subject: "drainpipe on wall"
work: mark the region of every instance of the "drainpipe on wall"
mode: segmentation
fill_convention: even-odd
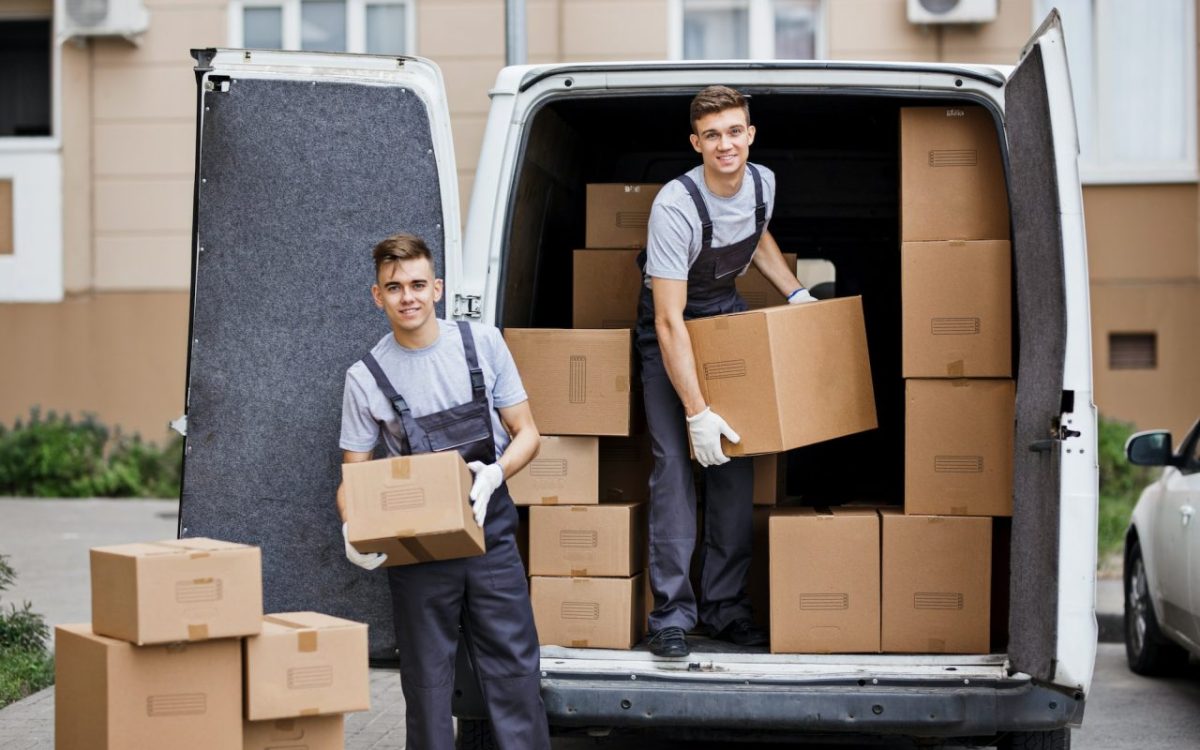
[[[527,64],[526,7],[525,0],[505,0],[506,10],[506,65],[516,65]]]

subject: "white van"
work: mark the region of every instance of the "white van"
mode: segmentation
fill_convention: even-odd
[[[776,171],[780,193],[770,229],[784,250],[833,262],[836,294],[863,294],[880,429],[792,453],[793,478],[807,492],[897,500],[902,496],[903,390],[899,362],[899,108],[916,105],[980,105],[992,113],[1008,180],[1014,272],[1014,368],[1017,390],[1011,547],[996,558],[1010,573],[994,600],[993,649],[988,655],[780,655],[701,646],[686,660],[658,660],[644,651],[543,648],[543,695],[553,729],[596,736],[631,731],[690,738],[889,735],[998,741],[1005,747],[1067,748],[1070,727],[1081,721],[1096,651],[1094,600],[1097,501],[1096,418],[1092,400],[1088,281],[1074,114],[1060,19],[1053,13],[1031,39],[1016,66],[807,61],[602,63],[523,66],[501,70],[493,91],[463,234],[445,88],[438,68],[423,59],[237,50],[197,50],[198,132],[192,330],[189,338],[188,433],[180,532],[262,544],[267,610],[316,609],[371,622],[373,658],[388,658],[392,639],[385,577],[354,570],[342,560],[332,496],[339,477],[338,426],[343,372],[388,329],[369,301],[371,245],[398,229],[425,236],[446,279],[445,315],[506,326],[570,327],[571,250],[583,246],[584,187],[588,182],[664,182],[696,163],[687,143],[689,98],[704,85],[723,82],[750,94],[758,137],[751,157]],[[483,746],[487,729],[464,670],[456,702],[464,746]]]

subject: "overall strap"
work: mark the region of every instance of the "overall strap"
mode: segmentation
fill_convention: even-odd
[[[402,447],[405,454],[412,453],[412,446],[408,433],[410,424],[414,424],[409,407],[406,401],[394,388],[374,356],[369,351],[361,360],[375,379],[376,384],[384,395],[392,404],[400,420]]]
[[[470,375],[473,399],[477,400],[486,394],[486,388],[483,373],[479,364],[476,347],[469,323],[465,321],[458,321],[457,323],[460,333]]]
[[[755,213],[756,233],[761,234],[763,228],[766,222],[766,205],[764,200],[762,179],[759,170],[752,164],[747,162],[747,167],[753,179],[755,194]]]
[[[696,183],[685,173],[676,179],[685,187],[697,210],[700,219],[702,231],[702,251],[712,248],[712,221],[703,198]]]

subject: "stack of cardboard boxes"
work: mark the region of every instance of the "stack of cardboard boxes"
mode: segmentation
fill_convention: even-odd
[[[369,709],[369,694],[366,625],[311,612],[263,616],[260,550],[254,547],[201,538],[95,548],[91,553],[93,623],[56,627],[55,746],[61,750],[122,750],[147,747],[168,747],[179,750],[265,750],[302,739],[306,750],[342,750],[344,733],[342,713]]]

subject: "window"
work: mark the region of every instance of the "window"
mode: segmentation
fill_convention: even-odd
[[[672,59],[815,59],[821,56],[821,0],[671,0],[670,6],[672,39],[670,45]]]
[[[230,7],[230,36],[232,45],[254,49],[277,49],[340,52],[361,52],[386,55],[413,54],[415,46],[414,0],[232,0]]]
[[[1196,150],[1196,95],[1195,0],[1161,0],[1150,5],[1139,0],[1035,0],[1035,23],[1039,23],[1054,6],[1062,13],[1080,141],[1080,172],[1085,184],[1194,181],[1197,177]]]
[[[1109,369],[1114,370],[1137,369],[1157,369],[1157,348],[1156,333],[1109,333]]]
[[[50,19],[0,21],[0,77],[5,82],[0,88],[0,137],[12,137],[51,136],[52,36]]]

